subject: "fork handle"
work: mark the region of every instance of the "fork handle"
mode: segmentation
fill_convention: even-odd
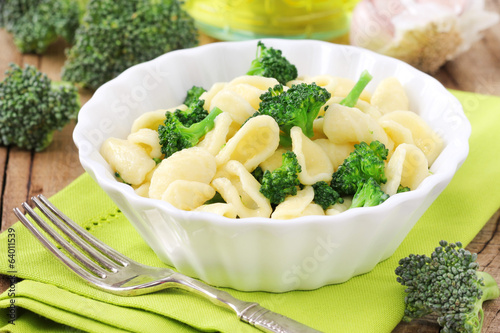
[[[204,297],[213,303],[230,309],[236,312],[241,321],[250,324],[264,332],[273,333],[321,333],[321,332],[291,319],[287,317],[271,311],[261,306],[257,303],[251,302],[246,302],[235,298],[225,291],[213,287],[202,282],[179,273],[176,273],[169,277],[169,280],[178,283],[177,287],[188,290]]]
[[[310,327],[300,323],[280,314],[271,311],[263,307],[256,303],[253,303],[252,305],[243,311],[240,315],[241,320],[254,326],[263,332],[274,333],[322,333]]]

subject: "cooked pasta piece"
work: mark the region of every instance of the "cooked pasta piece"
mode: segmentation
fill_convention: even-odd
[[[139,129],[146,128],[157,131],[159,125],[163,124],[165,117],[165,112],[172,112],[178,109],[182,110],[186,110],[188,108],[183,104],[177,107],[166,109],[161,109],[154,111],[147,112],[138,117],[133,123],[131,129],[131,133],[137,132]]]
[[[161,196],[161,200],[168,202],[178,209],[186,210],[190,211],[204,204],[208,200],[212,198],[215,194],[214,188],[208,184],[196,181],[192,181],[179,179],[172,182]]]
[[[261,167],[263,171],[270,170],[268,171],[272,171],[274,170],[282,165],[283,157],[282,155],[288,150],[282,147],[279,147],[271,156],[262,162],[261,162],[259,166]]]
[[[176,180],[189,180],[209,184],[216,172],[216,168],[215,157],[211,154],[206,149],[198,147],[192,147],[177,152],[162,161],[153,174],[149,191],[149,197],[155,199],[160,199],[171,183]]]
[[[382,190],[389,195],[394,195],[397,191],[399,185],[410,188],[412,190],[416,189],[424,179],[430,175],[428,168],[428,162],[422,151],[416,145],[403,143],[397,147],[387,164],[386,171],[387,182],[381,185]]]
[[[409,110],[409,101],[406,93],[404,88],[398,79],[394,77],[390,77],[382,80],[377,86],[372,96],[371,100],[371,104],[379,108],[383,114],[398,110]]]
[[[260,96],[265,92],[271,87],[273,87],[279,83],[276,79],[253,75],[244,75],[236,78],[229,82],[225,88],[231,90],[235,92],[243,98],[256,110],[259,108]]]
[[[312,186],[305,186],[303,190],[298,191],[295,196],[288,196],[283,202],[276,206],[274,212],[272,213],[271,218],[276,219],[291,219],[303,216],[305,216],[304,213],[307,212],[308,206],[313,203],[314,195],[314,191]]]
[[[214,156],[218,154],[227,141],[231,126],[232,122],[233,122],[231,117],[228,113],[224,112],[217,116],[214,122],[214,128],[206,134],[204,138],[199,142],[197,146],[207,149]]]
[[[399,134],[396,134],[396,129],[393,125],[391,135],[395,137],[398,135],[401,138],[408,137],[408,129],[411,133],[412,140],[402,141],[406,143],[413,143],[422,150],[426,157],[430,167],[444,147],[444,143],[440,136],[417,114],[411,111],[394,111],[385,115],[379,119],[379,123],[384,124],[384,122],[391,120],[401,125]]]
[[[223,89],[215,95],[212,99],[210,105],[210,109],[217,107],[226,112],[230,114],[234,122],[241,125],[251,116],[256,112],[250,103],[237,93],[229,89]]]
[[[371,142],[377,140],[383,143],[387,149],[392,150],[393,143],[379,124],[376,119],[356,108],[352,108],[337,104],[332,104],[327,110],[324,117],[324,132],[329,139],[334,143],[339,144],[367,142]]]
[[[229,218],[235,218],[237,217],[237,213],[236,209],[233,204],[229,203],[212,203],[214,204],[209,204],[203,205],[193,210],[195,211],[212,213]]]
[[[261,115],[249,119],[233,137],[229,140],[216,157],[217,166],[225,165],[229,160],[236,160],[243,164],[248,171],[254,170],[260,163],[264,161],[272,155],[278,147],[279,143],[279,127],[275,120],[271,117],[266,115]]]
[[[101,145],[100,152],[103,157],[109,164],[113,172],[118,172],[121,178],[127,183],[134,185],[138,185],[142,183],[146,177],[146,175],[157,165],[144,149],[130,141],[116,138],[109,138]]]
[[[351,198],[345,197],[344,198],[343,197],[344,201],[343,203],[337,203],[325,210],[325,215],[336,215],[347,210],[351,206],[352,200]]]
[[[251,217],[269,217],[272,211],[269,200],[260,192],[260,184],[240,162],[231,159],[224,167],[229,178],[224,177],[216,178],[212,181],[212,185],[227,203],[231,203],[236,209],[238,217],[242,218]]]
[[[314,143],[321,147],[326,154],[330,160],[335,172],[337,169],[354,149],[354,144],[348,143],[341,144],[337,144],[332,142],[328,139],[319,139],[314,141]]]
[[[302,129],[296,126],[291,129],[290,134],[292,141],[292,151],[296,154],[298,162],[301,166],[301,171],[298,176],[300,183],[304,185],[312,185],[319,181],[331,182],[333,171],[333,166],[329,158],[322,148],[303,134]]]
[[[147,128],[143,128],[139,130],[130,134],[127,138],[127,140],[140,146],[146,151],[151,158],[159,158],[162,156],[161,147],[159,141],[158,132],[154,130]]]

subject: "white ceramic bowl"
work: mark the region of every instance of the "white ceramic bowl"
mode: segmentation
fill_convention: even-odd
[[[468,140],[471,128],[459,102],[435,79],[400,61],[358,48],[310,40],[286,40],[270,39],[264,41],[266,45],[281,49],[286,57],[297,66],[299,74],[330,74],[356,80],[365,68],[375,77],[366,89],[371,90],[381,80],[390,76],[396,76],[406,89],[412,110],[418,112],[444,140],[446,147],[431,167],[432,175],[425,179],[417,189],[393,196],[379,206],[349,210],[336,216],[312,216],[283,221],[260,218],[230,219],[207,213],[181,211],[162,201],[140,197],[130,187],[115,180],[113,173],[99,152],[100,144],[108,137],[126,138],[134,119],[144,112],[181,104],[187,90],[194,85],[209,88],[214,82],[227,81],[245,73],[255,55],[256,41],[216,43],[190,49],[171,52],[149,62],[132,67],[116,78],[99,88],[80,112],[74,136],[83,167],[109,195],[163,262],[173,266],[181,272],[217,286],[230,287],[247,291],[258,290],[280,292],[299,289],[308,290],[331,284],[344,282],[352,277],[372,270],[378,262],[390,257],[420,217],[447,185],[468,154]]]

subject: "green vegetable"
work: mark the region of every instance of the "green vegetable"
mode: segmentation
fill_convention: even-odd
[[[408,322],[415,318],[419,318],[428,314],[434,314],[438,316],[437,321],[442,328],[441,332],[445,333],[459,332],[480,333],[483,324],[484,314],[482,307],[484,301],[495,299],[499,297],[500,293],[499,287],[493,277],[485,272],[478,271],[477,255],[463,249],[461,242],[449,243],[440,240],[440,246],[436,248],[430,257],[423,255],[411,255],[400,260],[399,265],[396,269],[397,281],[407,288],[405,302],[406,307],[403,320]]]
[[[371,81],[372,77],[367,70],[365,70],[361,73],[360,77],[353,88],[349,93],[339,104],[349,107],[354,107],[356,104],[360,96],[367,84]]]
[[[385,183],[387,180],[385,173],[385,161],[387,158],[388,152],[383,143],[376,140],[368,145],[365,141],[354,145],[355,149],[344,161],[333,175],[331,183],[332,188],[337,191],[340,195],[354,195],[362,184],[373,178],[379,184]]]
[[[67,60],[63,68],[63,79],[93,89],[97,88],[133,65],[150,60],[172,50],[191,47],[198,44],[198,36],[193,20],[183,9],[178,0],[138,0],[134,1],[122,0],[90,0],[82,23],[76,32],[74,45],[67,53]]]
[[[294,152],[288,151],[282,154],[282,165],[274,170],[272,171],[267,170],[263,173],[260,191],[265,197],[269,199],[272,204],[278,204],[284,201],[287,196],[292,195],[292,196],[297,194],[297,188],[300,184],[298,179],[298,175],[301,171],[301,167]]]
[[[164,120],[164,124],[159,126],[158,131],[160,144],[162,148],[161,149],[166,158],[178,151],[195,146],[203,136],[213,128],[215,119],[219,114],[223,112],[222,110],[216,107],[202,120],[187,127],[178,118],[175,113],[166,111],[166,119]]]
[[[384,192],[381,188],[379,184],[374,179],[370,177],[367,181],[358,186],[358,189],[354,195],[350,208],[363,207],[376,206],[380,204],[389,198],[389,195]]]
[[[44,53],[49,45],[53,43],[60,37],[64,38],[67,42],[72,43],[74,39],[75,32],[80,23],[81,9],[77,1],[71,0],[2,0],[0,3],[0,26],[4,26],[7,31],[13,35],[14,43],[21,53]]]
[[[314,202],[319,205],[325,210],[329,207],[337,203],[343,203],[344,201],[342,197],[340,197],[339,193],[334,190],[326,181],[320,181],[312,185],[314,192]]]
[[[189,105],[193,103],[193,102],[197,102],[200,98],[200,97],[206,90],[202,87],[194,86],[188,90],[187,93],[187,94],[183,103],[186,105]]]
[[[205,101],[203,100],[194,100],[188,107],[186,110],[180,110],[178,109],[174,111],[175,116],[186,126],[188,127],[195,123],[197,123],[201,121],[208,115],[208,111],[204,109],[204,105]]]
[[[10,68],[6,72],[6,77],[0,84],[0,144],[7,146],[14,145],[29,150],[42,151],[51,143],[54,131],[62,129],[70,120],[76,118],[80,106],[77,88],[70,84],[53,82],[45,75],[32,66],[27,66],[23,69],[15,64],[10,64]]]
[[[280,83],[284,85],[288,82],[297,78],[298,74],[296,66],[292,64],[282,55],[282,51],[270,47],[266,47],[260,40],[257,45],[256,57],[252,62],[246,75],[254,75],[272,78],[274,78]]]
[[[259,166],[257,166],[251,173],[256,180],[260,183],[262,183],[262,180],[264,172],[262,168]]]
[[[255,115],[268,115],[274,118],[278,124],[282,132],[280,136],[280,143],[284,146],[291,146],[290,129],[295,126],[299,126],[305,135],[310,138],[314,135],[313,127],[313,123],[318,115],[321,108],[331,96],[327,90],[313,83],[311,84],[302,83],[293,86],[285,91],[283,85],[279,84],[271,88],[260,96],[261,101],[258,110]]]

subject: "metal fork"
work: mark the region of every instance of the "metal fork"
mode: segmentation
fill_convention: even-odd
[[[206,298],[215,304],[234,311],[241,321],[252,325],[264,332],[289,333],[313,333],[318,331],[277,313],[264,308],[257,303],[244,301],[234,298],[230,294],[167,268],[160,268],[144,265],[133,260],[116,251],[92,235],[65,215],[59,210],[42,195],[30,198],[43,214],[79,248],[74,246],[57,232],[31,208],[27,202],[21,203],[24,210],[45,232],[51,236],[55,243],[66,250],[71,256],[66,255],[35,226],[17,207],[13,211],[19,219],[43,245],[63,263],[80,277],[99,289],[121,296],[132,296],[150,293],[173,287],[193,292]]]

